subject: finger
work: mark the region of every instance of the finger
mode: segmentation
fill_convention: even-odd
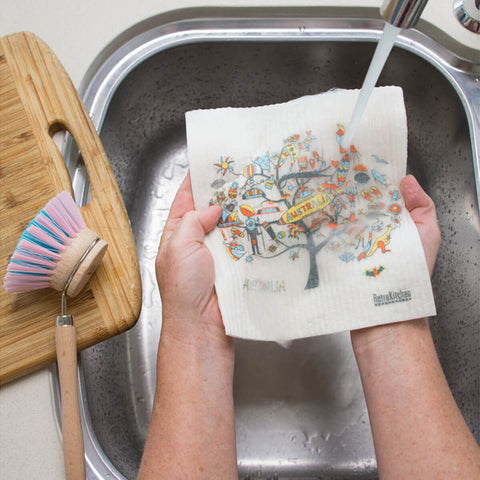
[[[401,181],[400,188],[401,192],[404,198],[407,209],[411,212],[417,208],[426,209],[431,209],[435,207],[431,199],[422,188],[416,179],[413,175],[408,175]]]
[[[190,171],[188,171],[178,190],[172,205],[170,212],[169,217],[173,219],[179,219],[183,217],[187,211],[190,211],[195,209],[192,189]]]
[[[168,241],[163,238],[156,259],[156,265],[157,279],[160,278],[159,274],[169,269],[166,266],[169,262],[187,258],[206,247],[203,242],[206,234],[214,229],[220,217],[222,210],[221,206],[215,205],[199,211],[188,211],[178,223],[175,229],[169,234]]]
[[[400,187],[401,192],[404,198],[405,204],[409,212],[417,227],[422,243],[430,273],[432,274],[437,254],[440,246],[441,236],[437,221],[436,211],[434,202],[426,193],[412,175],[409,175],[402,180]]]
[[[184,245],[196,243],[203,243],[205,235],[214,229],[217,224],[221,214],[222,210],[221,206],[216,205],[200,210],[186,213],[175,232],[175,242],[181,245]]]
[[[205,235],[214,229],[218,222],[220,218],[223,208],[219,205],[215,205],[199,211],[198,212],[198,220],[202,225]]]
[[[175,228],[186,213],[195,209],[191,184],[190,170],[187,174],[177,192],[171,207],[162,235],[161,243],[167,242]]]

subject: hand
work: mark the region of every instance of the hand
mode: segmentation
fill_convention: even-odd
[[[407,175],[401,182],[400,189],[404,199],[406,207],[415,223],[421,239],[430,275],[432,274],[439,249],[441,241],[440,231],[438,226],[435,206],[432,200],[421,187],[413,175]]]
[[[226,339],[214,285],[214,262],[210,252],[203,242],[205,235],[215,228],[221,213],[221,207],[216,206],[200,211],[195,211],[190,177],[188,173],[174,200],[162,237],[156,261],[156,274],[162,300],[163,319],[162,334],[171,335],[184,342],[194,342],[200,333],[210,332],[221,341]]]
[[[457,406],[441,368],[426,318],[355,330],[351,332],[352,344],[359,369],[368,410],[380,478],[451,478],[453,471],[456,478],[480,478],[480,451]],[[434,203],[423,190],[413,176],[409,175],[402,180],[400,188],[407,207],[420,235],[430,274],[433,270],[440,243],[440,233],[437,222]]]
[[[400,182],[400,190],[405,202],[406,207],[415,223],[420,236],[426,259],[430,275],[432,275],[434,267],[441,241],[440,230],[438,226],[435,206],[433,201],[425,192],[412,174],[407,176]],[[379,339],[397,335],[399,329],[409,328],[415,325],[428,329],[428,324],[426,319],[420,319],[408,322],[390,323],[377,326],[351,331],[351,336],[352,344],[357,351],[362,350]]]
[[[181,478],[209,479],[218,478],[233,480],[238,478],[236,454],[233,392],[234,350],[233,340],[225,334],[214,285],[215,273],[213,259],[210,252],[203,242],[206,234],[213,230],[219,219],[222,209],[218,206],[195,212],[191,187],[190,174],[186,176],[174,200],[162,237],[156,262],[157,279],[162,299],[162,326],[157,361],[156,389],[150,425],[139,474],[142,480],[162,478],[174,479]]]

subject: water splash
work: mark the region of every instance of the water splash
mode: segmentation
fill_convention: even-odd
[[[386,22],[383,32],[376,49],[363,84],[352,114],[351,120],[348,124],[342,143],[345,148],[350,146],[370,97],[392,48],[397,37],[401,29]]]

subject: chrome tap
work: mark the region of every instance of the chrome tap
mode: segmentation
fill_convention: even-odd
[[[410,28],[415,26],[428,0],[385,0],[380,9],[381,16],[388,22],[394,26],[400,28]]]
[[[464,27],[473,32],[479,34],[480,32],[480,0],[455,0],[454,5],[454,11],[455,15],[459,21]]]

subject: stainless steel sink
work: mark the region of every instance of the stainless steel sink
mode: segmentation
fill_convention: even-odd
[[[358,18],[328,18],[313,10],[299,19],[296,9],[277,17],[238,10],[204,18],[201,10],[193,13],[194,19],[154,19],[123,35],[92,68],[82,96],[100,133],[127,207],[137,244],[143,280],[143,309],[138,323],[132,330],[82,352],[80,368],[82,405],[89,478],[135,479],[148,427],[155,386],[155,360],[161,322],[161,305],[154,274],[154,260],[159,240],[175,191],[187,170],[184,113],[191,109],[226,106],[249,106],[279,102],[337,87],[359,89],[384,23],[369,17],[371,10],[357,11]],[[479,163],[480,65],[462,59],[418,31],[403,31],[378,82],[403,86],[409,125],[409,171],[415,174],[437,204],[443,241],[433,281],[439,316],[430,320],[437,350],[451,389],[472,432],[480,440],[480,393],[479,244],[480,234],[478,189]],[[287,350],[273,343],[236,342],[235,393],[239,475],[240,479],[376,478],[376,464],[364,397],[347,333],[295,341]],[[72,149],[69,166],[77,193],[89,190],[82,166]]]

